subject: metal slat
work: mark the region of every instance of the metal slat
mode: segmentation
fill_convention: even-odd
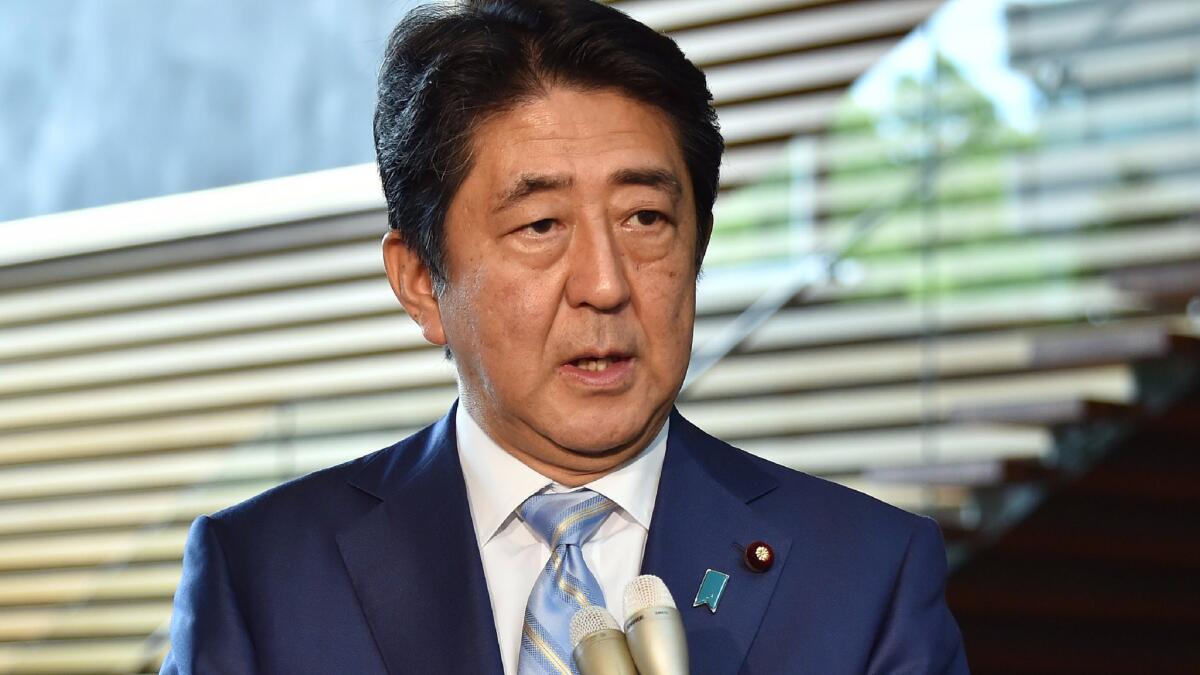
[[[751,16],[784,10],[793,10],[825,4],[839,0],[748,0],[732,3],[727,0],[690,0],[683,2],[676,0],[626,0],[612,3],[617,8],[643,23],[661,32],[670,32],[697,25],[718,22],[726,23]]]
[[[1091,280],[1024,289],[1014,287],[954,293],[926,306],[916,297],[903,303],[863,301],[780,312],[745,342],[743,350],[762,351],[843,342],[884,340],[906,335],[921,335],[929,321],[934,322],[942,333],[1087,320],[1091,316],[1118,318],[1138,312],[1144,305],[1133,295],[1117,291],[1101,280]]]
[[[420,410],[429,405],[427,401],[447,402],[456,392],[451,367],[426,352],[366,357],[335,362],[310,364],[267,372],[199,376],[152,384],[120,386],[102,390],[30,396],[10,401],[0,410],[0,430],[49,425],[69,425],[113,419],[125,419],[217,409],[233,409],[245,406],[285,404],[299,398],[318,396],[327,397],[420,387],[433,388],[429,390],[411,390],[415,405]]]
[[[353,166],[243,184],[11,221],[0,226],[5,235],[6,245],[0,249],[0,266],[155,242],[237,230],[292,220],[317,218],[382,208],[383,202],[373,164]],[[163,215],[171,212],[170,227],[164,227]],[[74,233],[70,237],[54,236],[67,231]],[[79,222],[87,222],[86,228],[75,227]]]
[[[1008,32],[1009,48],[1020,61],[1026,59],[1028,54],[1060,54],[1071,56],[1077,46],[1082,46],[1082,40],[1094,32],[1111,10],[1113,3],[1097,2],[1059,3],[1048,12],[1033,5],[1027,5],[1014,17],[1015,27]],[[1182,27],[1200,25],[1200,6],[1191,0],[1140,0],[1127,5],[1117,19],[1113,38],[1118,40],[1153,39],[1164,33],[1170,33]],[[1102,51],[1108,49],[1107,40],[1087,48]]]
[[[122,533],[105,532],[63,535],[48,535],[13,537],[0,540],[0,571],[27,569],[42,570],[57,567],[71,567],[145,561],[172,561],[181,559],[188,526],[168,526],[151,530]]]
[[[240,483],[233,485],[216,485],[199,489],[168,489],[149,492],[89,495],[56,499],[52,501],[10,502],[0,504],[0,537],[18,534],[49,533],[63,530],[150,526],[162,523],[189,522],[198,515],[217,511],[273,487],[278,481],[271,480],[257,483]]]
[[[365,242],[319,249],[159,271],[96,281],[85,284],[73,283],[0,295],[0,324],[44,320],[54,317],[95,314],[133,307],[168,306],[200,299],[319,285],[372,277],[380,280],[381,293],[387,292],[381,254],[377,242]]]
[[[140,637],[152,632],[170,617],[172,607],[170,601],[158,601],[64,608],[0,609],[0,642],[76,639],[134,636]]]
[[[181,574],[181,566],[177,560],[111,568],[100,567],[51,569],[15,572],[0,572],[0,606],[27,606],[51,604],[84,603],[90,601],[118,601],[132,599],[171,598]]]
[[[680,409],[689,419],[718,436],[735,442],[739,439],[860,428],[913,424],[932,414],[934,419],[945,419],[956,407],[994,405],[1048,398],[1082,398],[1123,403],[1133,400],[1136,389],[1133,374],[1127,366],[1110,366],[1057,373],[1036,373],[974,379],[966,381],[945,381],[926,390],[920,385],[908,384],[857,390],[754,397],[746,399],[680,403]]]
[[[808,52],[710,68],[706,70],[708,85],[718,107],[731,102],[762,98],[805,90],[847,86],[895,46],[895,39],[883,39],[813,52]]]
[[[703,68],[780,53],[815,49],[826,45],[875,39],[884,35],[903,35],[923,20],[941,3],[936,0],[910,0],[903,2],[888,0],[867,0],[862,2],[842,3],[706,28],[676,32],[671,35],[688,58]]]
[[[792,437],[752,439],[739,444],[743,449],[774,462],[812,474],[852,474],[867,468],[1003,459],[1013,457],[1049,459],[1056,445],[1051,430],[1036,428],[1021,428],[993,425],[935,424],[918,427]]]
[[[237,484],[271,482],[278,483],[300,474],[347,461],[391,445],[401,438],[401,430],[388,429],[384,431],[357,431],[334,437],[286,437],[270,438],[233,447],[206,448],[132,458],[107,458],[9,468],[0,473],[0,488],[11,501],[24,500],[76,499],[89,494],[148,492],[191,487],[193,494],[178,489],[178,503],[163,506],[170,515],[169,523],[199,515],[190,511],[190,504],[209,501],[209,489],[238,490]],[[425,423],[436,416],[427,413],[420,422]],[[385,414],[387,410],[374,410],[377,419]],[[448,405],[438,407],[443,415]]]
[[[125,638],[100,641],[82,641],[62,643],[0,644],[0,672],[16,675],[82,675],[86,674],[139,672],[143,662],[143,638]]]

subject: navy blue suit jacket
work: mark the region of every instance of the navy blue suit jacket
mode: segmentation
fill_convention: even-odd
[[[170,652],[162,673],[380,674],[428,673],[501,674],[501,665],[488,594],[457,453],[453,409],[447,417],[393,446],[351,462],[303,477],[214,515],[200,517],[193,525],[185,551],[183,577],[176,593]],[[756,458],[703,433],[675,412],[642,569],[663,578],[680,607],[687,633],[692,670],[695,675],[806,673],[828,675],[872,673],[967,673],[960,633],[944,602],[945,555],[936,524],[837,485]],[[731,575],[717,612],[690,606],[708,567]],[[741,562],[743,546],[758,539],[770,543],[777,560],[766,573],[754,573]]]

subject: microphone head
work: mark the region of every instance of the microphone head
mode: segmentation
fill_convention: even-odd
[[[577,647],[582,640],[592,634],[604,630],[619,630],[619,626],[615,618],[606,608],[595,605],[588,605],[576,612],[570,621],[570,637],[572,648]]]
[[[665,584],[659,577],[652,575],[641,575],[632,580],[626,587],[624,591],[624,608],[627,622],[632,615],[649,607],[663,607],[676,608],[674,600]]]

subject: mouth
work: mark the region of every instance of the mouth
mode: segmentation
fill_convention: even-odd
[[[633,372],[634,355],[628,353],[608,352],[598,352],[579,355],[563,363],[560,372],[574,382],[584,386],[590,391],[619,391],[630,385]]]
[[[611,367],[625,361],[629,360],[630,356],[623,354],[610,354],[601,356],[582,356],[574,359],[567,362],[567,364],[584,371],[591,372],[603,372],[607,370]]]

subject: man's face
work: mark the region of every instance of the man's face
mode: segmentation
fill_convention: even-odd
[[[582,471],[593,469],[599,459],[648,442],[670,410],[687,368],[694,322],[696,217],[688,172],[668,118],[660,111],[610,90],[587,92],[555,87],[547,95],[486,121],[473,136],[473,167],[454,197],[445,220],[447,286],[438,301],[439,320],[460,374],[463,402],[488,433],[510,451]]]

